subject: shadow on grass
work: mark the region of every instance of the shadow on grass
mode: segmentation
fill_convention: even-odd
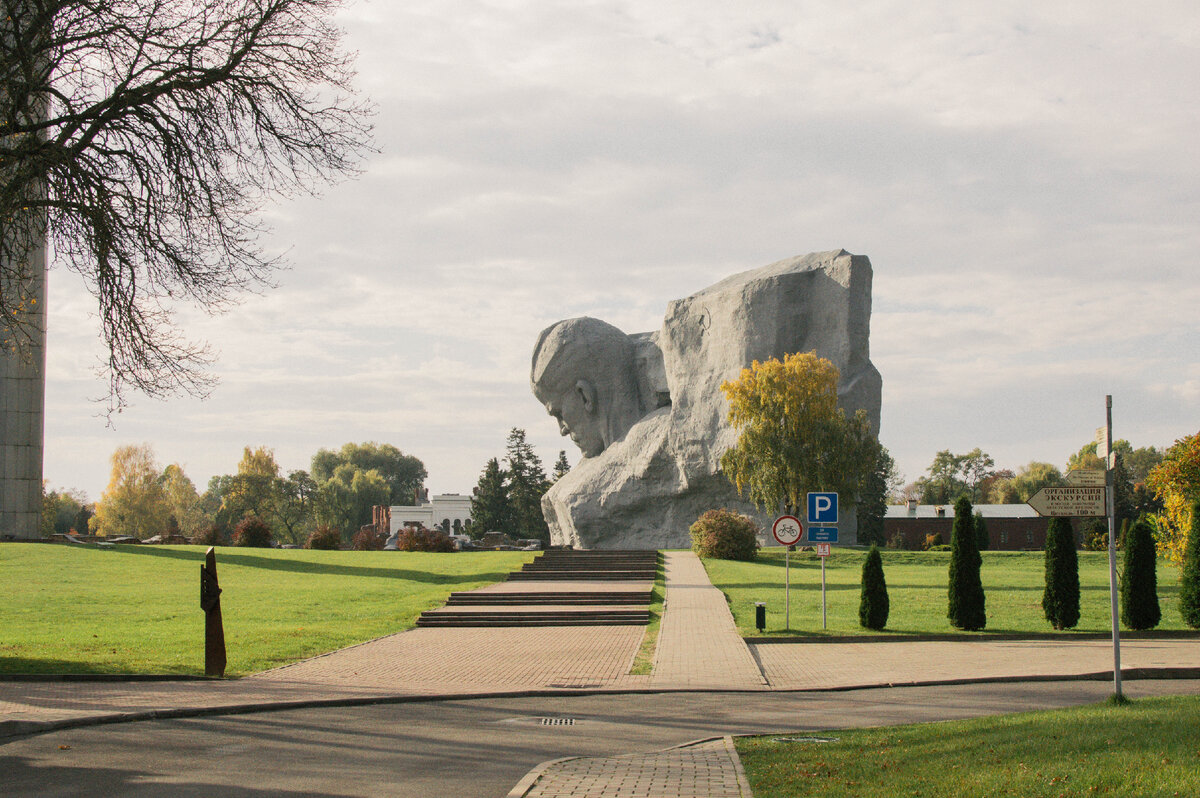
[[[778,581],[741,582],[733,583],[716,582],[716,586],[724,592],[731,590],[757,590],[782,589],[784,581],[781,575]],[[985,583],[984,588],[985,594],[995,592],[1028,592],[1040,595],[1044,589],[1044,585],[994,585]],[[949,587],[940,585],[894,583],[889,580],[887,584],[887,590],[945,591]],[[790,583],[791,590],[821,590],[819,575],[816,581],[800,580],[793,574]],[[826,590],[830,592],[839,591],[861,591],[860,584],[826,582]],[[1081,585],[1081,592],[1109,593],[1108,585]],[[1169,587],[1160,587],[1160,601],[1171,593]]]
[[[218,567],[223,564],[236,565],[243,567],[319,575],[331,575],[382,578],[437,584],[452,585],[466,583],[503,581],[510,571],[495,571],[467,573],[436,573],[397,568],[346,565],[296,560],[284,557],[272,557],[250,554],[236,553],[224,547],[217,550]],[[185,550],[142,545],[117,546],[119,553],[184,560],[200,563],[204,561],[206,550]],[[456,555],[468,558],[471,554]]]
[[[110,663],[100,663],[82,660],[73,660],[12,656],[0,656],[0,675],[36,675],[40,676],[57,675],[124,675],[131,672],[128,667]],[[156,673],[184,676],[197,674],[197,669],[184,667],[174,668],[167,666]]]

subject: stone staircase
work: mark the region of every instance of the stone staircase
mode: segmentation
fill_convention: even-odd
[[[524,565],[522,570],[509,574],[509,581],[628,581],[653,580],[656,574],[657,562],[657,550],[609,551],[591,551],[549,550],[531,562]]]
[[[649,620],[649,602],[659,554],[655,551],[605,552],[550,550],[510,575],[508,582],[471,591],[452,593],[444,607],[423,613],[416,623],[422,627],[492,627],[614,625],[646,625]]]

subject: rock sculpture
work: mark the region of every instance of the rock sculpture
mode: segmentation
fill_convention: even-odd
[[[771,519],[740,498],[720,471],[719,456],[736,442],[737,434],[726,421],[727,403],[719,387],[754,361],[814,350],[840,369],[839,403],[849,414],[863,408],[877,434],[882,380],[868,357],[872,270],[868,259],[839,250],[796,257],[730,277],[689,297],[669,303],[662,328],[658,332],[627,335],[606,322],[586,317],[561,321],[541,332],[533,355],[531,382],[534,394],[583,452],[583,460],[548,491],[541,502],[554,544],[587,549],[689,547],[688,527],[703,511],[721,506],[738,509],[768,524]],[[855,542],[855,524],[843,509],[840,543]]]

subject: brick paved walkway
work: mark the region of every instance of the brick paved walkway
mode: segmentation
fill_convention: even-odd
[[[569,758],[546,763],[531,773],[509,793],[509,798],[751,798],[751,792],[731,738],[727,736],[646,754],[633,754],[603,758]]]
[[[749,649],[738,633],[724,595],[712,585],[699,558],[690,551],[664,551],[666,581],[665,610],[660,629],[651,683],[652,687],[667,688],[688,687],[692,688],[757,689],[767,685]]]

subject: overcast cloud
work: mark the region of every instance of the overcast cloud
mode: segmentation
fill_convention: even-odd
[[[805,252],[842,248],[871,257],[875,275],[871,354],[884,379],[882,437],[908,481],[920,475],[938,450],[984,448],[1005,468],[1041,459],[1061,465],[1104,421],[1104,394],[1114,395],[1115,433],[1136,445],[1165,445],[1200,428],[1200,286],[1200,8],[1190,3],[743,2],[429,1],[356,0],[342,14],[350,48],[359,52],[359,86],[378,103],[377,148],[359,179],[263,211],[274,227],[268,244],[290,258],[277,287],[216,318],[179,308],[180,325],[218,350],[220,383],[209,399],[137,400],[107,428],[92,367],[99,355],[91,301],[72,274],[52,270],[45,475],[53,487],[80,487],[96,500],[108,480],[108,455],[120,444],[150,441],[162,463],[179,462],[198,485],[235,469],[244,445],[272,447],[283,469],[304,468],[317,448],[369,440],[391,443],[425,461],[432,492],[470,492],[487,459],[501,454],[509,427],[524,427],[548,466],[562,448],[579,457],[528,391],[529,356],[538,331],[560,318],[592,314],[633,333],[658,328],[668,300],[686,296],[730,274]]]

